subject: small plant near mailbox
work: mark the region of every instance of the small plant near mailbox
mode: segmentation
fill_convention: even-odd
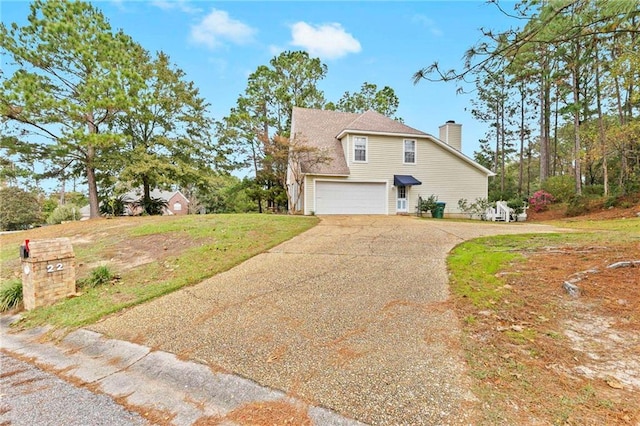
[[[119,277],[113,274],[107,266],[99,266],[91,271],[90,276],[81,280],[78,280],[77,284],[78,288],[94,288],[111,282],[118,279]]]
[[[22,283],[20,280],[13,280],[5,284],[4,284],[0,290],[0,312],[4,312],[16,308],[21,304],[23,300]]]

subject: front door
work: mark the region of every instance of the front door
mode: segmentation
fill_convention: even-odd
[[[407,209],[406,186],[398,186],[397,189],[397,212],[403,213],[408,211],[407,210]]]

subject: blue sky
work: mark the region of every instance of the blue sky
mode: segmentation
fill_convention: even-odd
[[[480,27],[503,30],[520,23],[506,17],[493,5],[478,1],[301,2],[215,1],[132,1],[121,0],[94,2],[114,28],[121,28],[150,52],[162,50],[199,88],[203,96],[211,105],[212,116],[217,119],[227,115],[244,89],[249,74],[283,50],[306,50],[313,56],[320,57],[328,67],[327,76],[319,85],[328,101],[337,101],[345,91],[355,92],[365,82],[392,87],[401,102],[397,113],[408,125],[438,136],[438,126],[451,119],[463,124],[463,152],[470,156],[478,149],[478,139],[483,137],[487,126],[474,120],[470,112],[472,95],[456,95],[456,83],[420,83],[414,86],[411,76],[419,69],[437,60],[445,69],[461,67],[464,52],[481,39]],[[2,0],[0,13],[5,24],[13,22],[24,24],[29,11],[29,2]],[[514,3],[506,3],[505,8],[512,9]]]

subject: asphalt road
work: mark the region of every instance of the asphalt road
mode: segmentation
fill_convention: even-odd
[[[15,358],[0,351],[0,425],[27,426],[88,426],[127,426],[148,425],[147,421],[136,413],[129,412],[106,395],[96,394],[85,388],[76,386],[31,364]]]

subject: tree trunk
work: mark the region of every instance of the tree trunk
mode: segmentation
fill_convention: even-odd
[[[87,178],[89,196],[90,216],[91,219],[100,217],[99,210],[99,205],[97,185],[95,172],[95,168],[92,166],[93,160],[95,156],[95,149],[93,146],[87,147],[86,172]]]
[[[501,153],[500,157],[501,165],[501,193],[504,194],[505,190],[505,139],[506,135],[505,128],[505,124],[504,97],[501,96],[500,103],[500,114],[501,124],[500,128],[501,130],[500,134],[501,144]]]
[[[594,50],[595,54],[595,79],[596,89],[595,87],[597,106],[599,135],[602,159],[603,183],[604,188],[603,191],[604,196],[607,196],[609,192],[608,185],[608,175],[607,152],[607,148],[604,125],[601,102],[600,83],[600,66],[597,43]]]
[[[546,52],[543,52],[540,86],[540,184],[544,183],[549,176],[549,128],[550,108],[549,103],[550,91],[548,81],[548,67],[546,55]]]
[[[150,192],[150,183],[148,178],[145,174],[142,178],[143,186],[143,200],[146,204],[151,199]]]
[[[95,152],[95,147],[90,143],[89,143],[86,150],[86,169],[88,188],[89,195],[90,217],[91,219],[100,217],[98,194],[94,163],[96,153]],[[88,131],[90,135],[98,133],[98,129],[94,123],[94,117],[92,111],[87,114],[87,119]]]
[[[63,205],[66,203],[65,196],[65,187],[66,181],[64,177],[63,176],[61,180],[60,193],[59,205]]]
[[[519,168],[518,191],[518,196],[521,197],[523,189],[524,161],[524,151],[525,129],[525,89],[521,84],[520,89],[521,100],[520,105],[520,138],[519,161]]]
[[[495,114],[496,124],[495,122],[496,134],[496,147],[494,157],[494,168],[493,172],[497,174],[499,161],[500,138],[500,132],[499,109],[499,101],[496,100]]]
[[[577,53],[574,60],[576,61],[573,67],[572,78],[573,76],[573,86],[572,84],[574,103],[574,148],[573,146],[574,165],[575,187],[576,195],[582,195],[582,182],[581,159],[580,119],[580,103],[579,80],[579,66],[577,62],[579,60],[579,56]]]
[[[558,155],[557,151],[558,143],[558,131],[559,101],[559,90],[557,85],[556,88],[556,94],[554,116],[554,129],[553,152],[553,159],[552,176],[557,176],[557,169]]]
[[[527,152],[527,190],[526,195],[527,193],[527,198],[529,198],[531,194],[531,159],[532,155],[531,154],[532,149],[531,146],[531,140],[530,140],[528,145]]]

